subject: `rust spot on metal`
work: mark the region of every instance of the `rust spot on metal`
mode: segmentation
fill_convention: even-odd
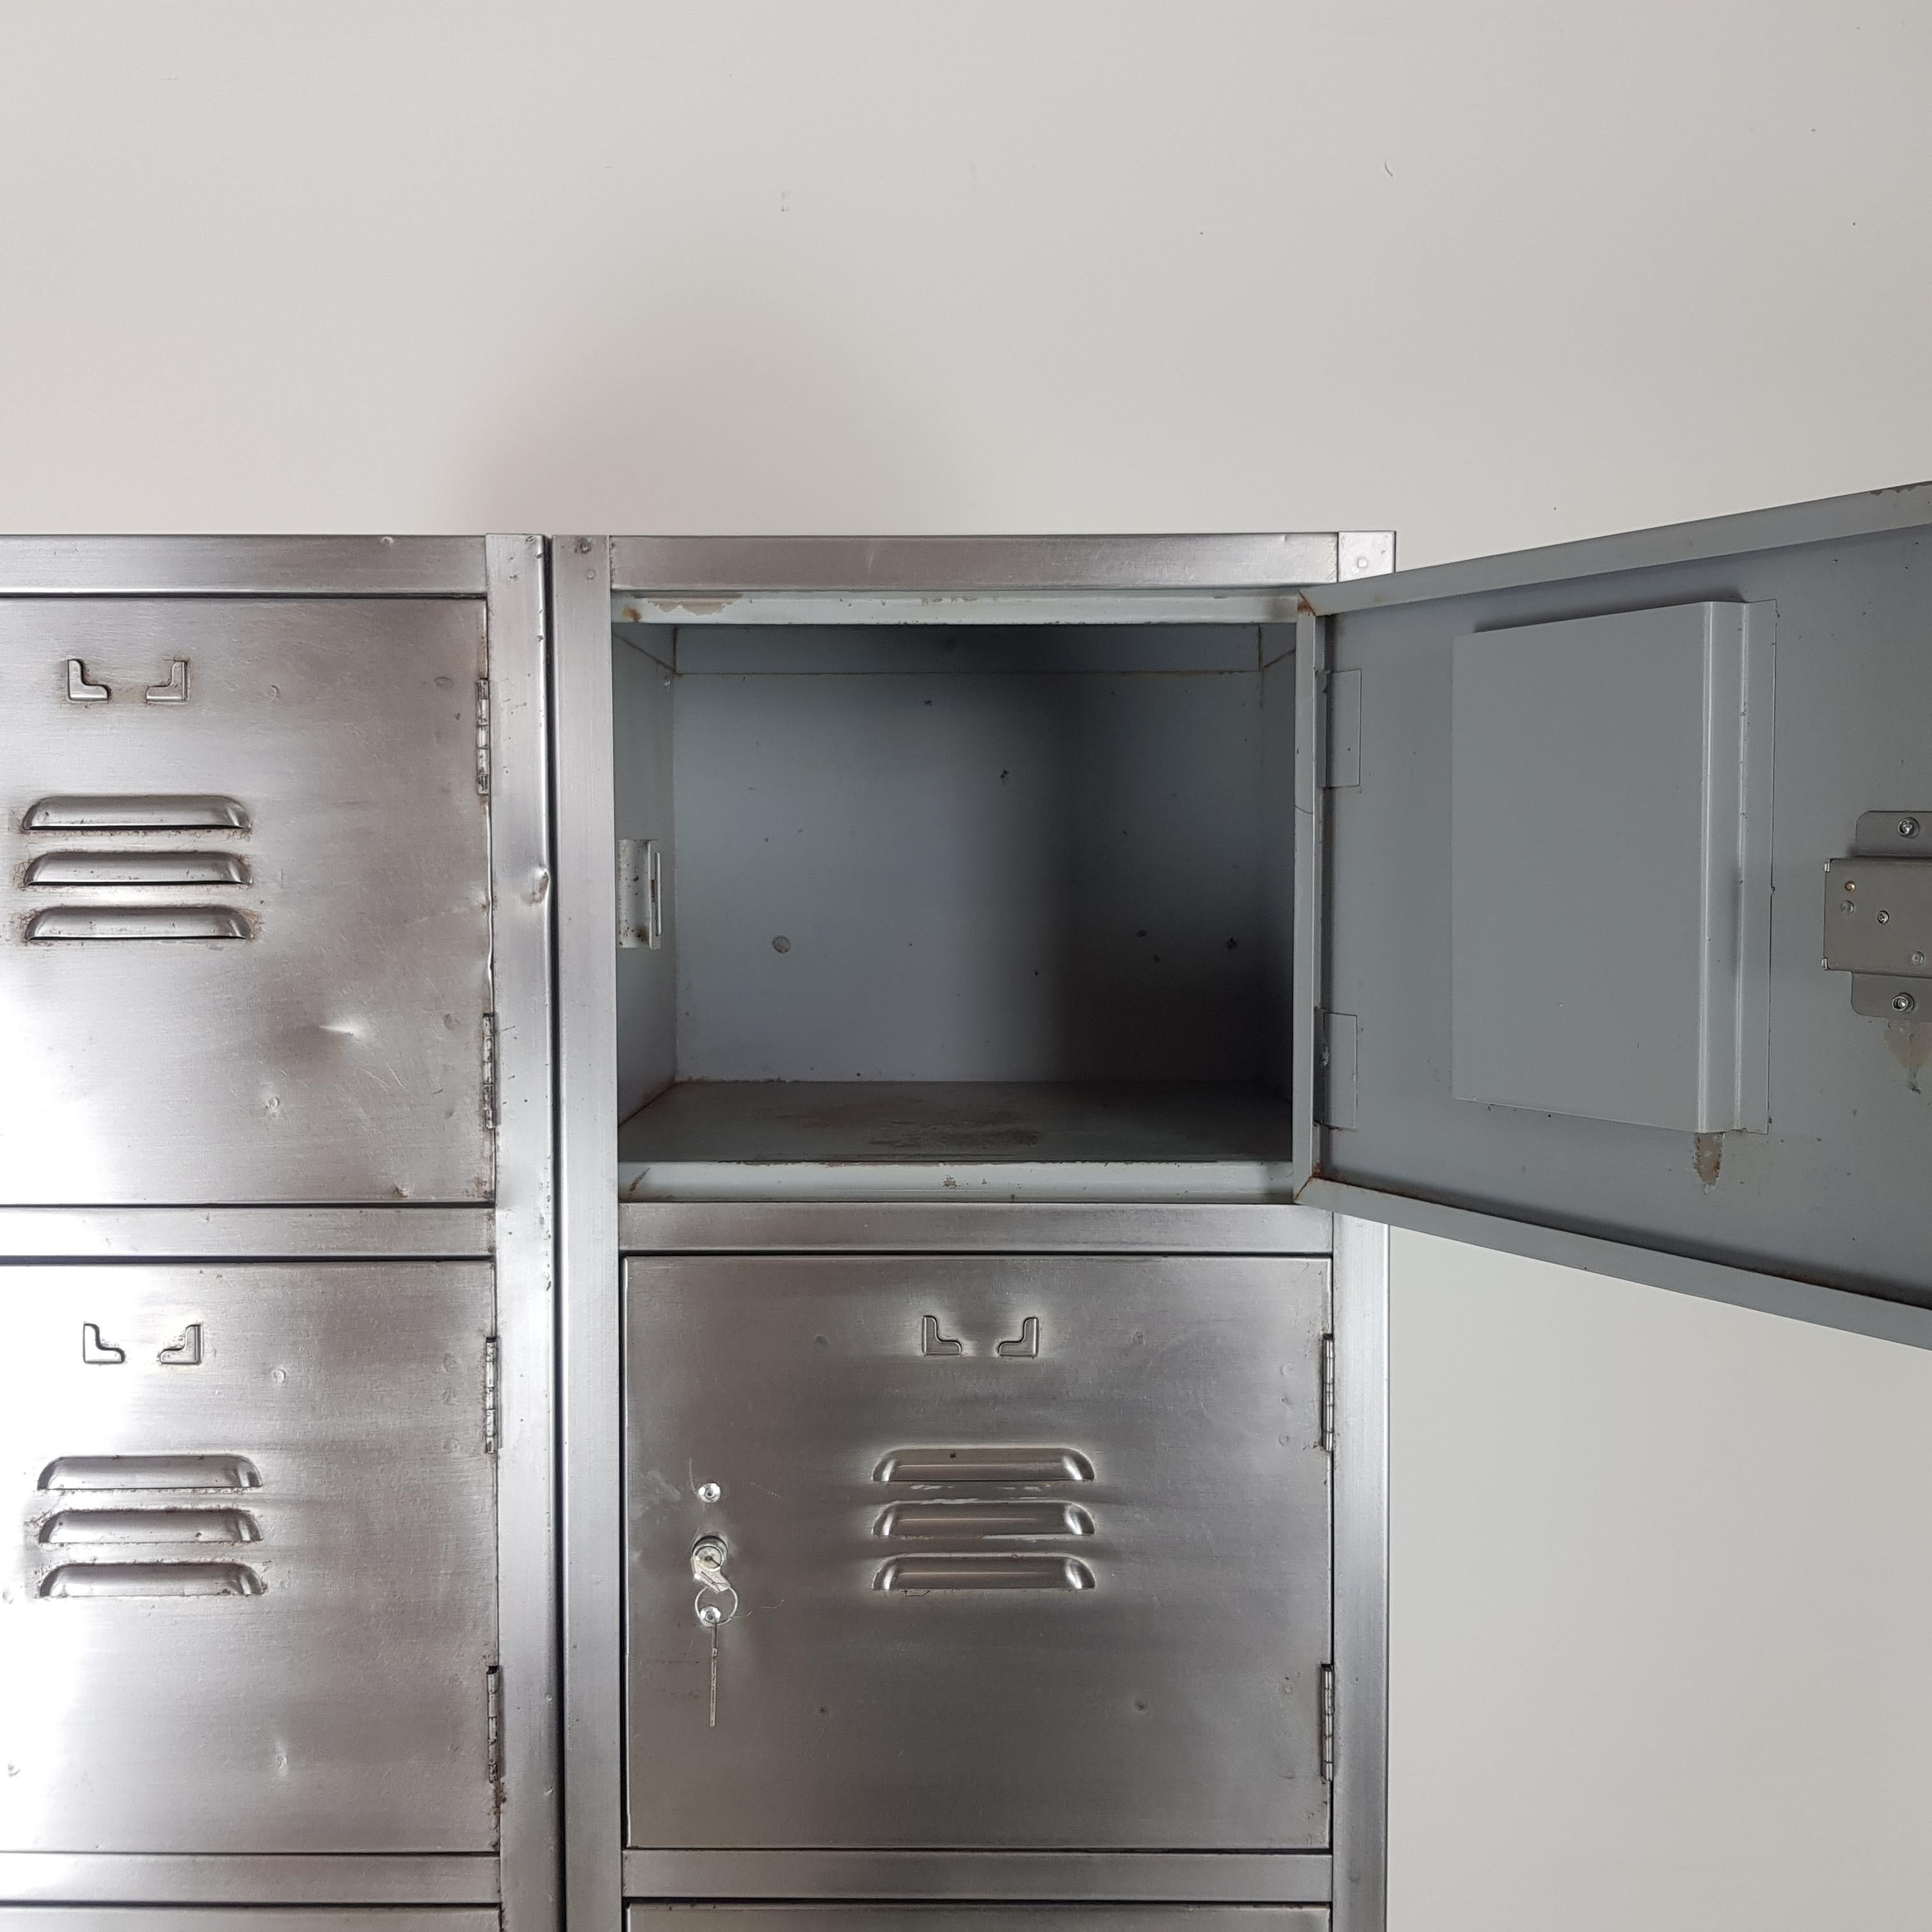
[[[1906,1072],[1910,1088],[1915,1093],[1923,1092],[1919,1076],[1932,1055],[1932,1022],[1896,1020],[1886,1022],[1884,1034],[1887,1047]]]
[[[685,613],[694,616],[712,616],[725,610],[740,599],[736,596],[715,598],[670,598],[650,600],[653,610],[666,614]]]
[[[1719,1177],[1723,1154],[1723,1136],[1719,1133],[1701,1133],[1694,1138],[1694,1166],[1702,1186],[1708,1190],[1714,1186]]]

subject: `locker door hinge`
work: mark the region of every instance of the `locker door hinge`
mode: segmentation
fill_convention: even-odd
[[[1336,1776],[1337,1721],[1336,1675],[1333,1664],[1324,1664],[1319,1673],[1321,1771],[1324,1783],[1333,1784]]]
[[[491,1665],[486,1671],[486,1774],[495,1803],[500,1807],[502,1796],[503,1754],[502,1730],[502,1704],[500,1666]]]
[[[490,753],[490,681],[485,678],[477,680],[476,785],[478,794],[488,797],[490,790],[491,764]]]
[[[484,1350],[484,1405],[483,1434],[485,1453],[494,1454],[498,1450],[500,1434],[500,1407],[499,1339],[494,1336],[485,1338]]]
[[[1320,1358],[1321,1385],[1320,1395],[1320,1444],[1324,1451],[1333,1456],[1336,1446],[1336,1346],[1334,1336],[1329,1334],[1322,1337]]]
[[[492,1012],[484,1014],[482,1046],[482,1104],[484,1123],[487,1128],[495,1128],[499,1124],[498,1104],[497,1028],[496,1016]]]

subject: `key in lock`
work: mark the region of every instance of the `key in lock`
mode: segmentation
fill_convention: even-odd
[[[690,1570],[698,1586],[694,1598],[694,1611],[700,1625],[706,1630],[710,1636],[708,1728],[716,1727],[718,1676],[718,1631],[737,1613],[740,1600],[724,1569],[729,1551],[723,1538],[707,1534],[694,1544],[690,1557]]]

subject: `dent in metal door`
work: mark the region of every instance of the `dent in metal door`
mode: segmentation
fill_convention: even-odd
[[[1330,1630],[1328,1460],[1322,1447],[1320,1364],[1328,1286],[1325,1262],[1275,1259],[767,1258],[632,1261],[626,1292],[629,1826],[632,1844],[688,1847],[874,1846],[1295,1850],[1326,1844],[1319,1694]]]
[[[484,1446],[485,1355],[492,1304],[490,1271],[479,1264],[0,1268],[0,1318],[10,1344],[0,1390],[0,1462],[16,1512],[0,1579],[0,1848],[35,1852],[486,1851],[494,1841],[495,1805],[488,1756],[488,1671],[495,1658],[494,1470]]]
[[[0,1006],[11,1022],[8,1103],[0,1115],[0,1189],[10,1202],[458,1200],[488,1197],[490,1181],[483,1083],[490,954],[487,806],[477,770],[484,609],[476,601],[70,598],[0,600],[0,746],[5,768],[6,915],[0,924]]]

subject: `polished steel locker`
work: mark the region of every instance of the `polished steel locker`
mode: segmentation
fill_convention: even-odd
[[[0,1267],[0,1306],[20,1384],[0,1410],[0,1458],[15,1514],[0,1600],[0,1850],[76,1852],[483,1851],[496,1832],[490,1705],[496,1650],[494,1479],[486,1399],[494,1297],[488,1265],[415,1262],[387,1265]]]
[[[0,542],[0,677],[8,779],[0,991],[14,1046],[0,1103],[0,1289],[11,1345],[0,1380],[0,1460],[15,1521],[0,1582],[0,1924],[28,1928],[400,1926],[414,1932],[548,1932],[558,1920],[550,1310],[550,862],[542,544],[534,538],[184,538]]]
[[[0,597],[0,760],[5,768],[6,916],[0,926],[0,999],[16,1022],[8,1106],[0,1112],[0,1192],[10,1203],[485,1200],[492,1177],[486,1094],[490,941],[484,610],[480,602],[405,598],[172,598]]]
[[[1316,1850],[1328,1838],[1322,1712],[1331,1646],[1330,1516],[1322,1366],[1332,1328],[1325,1264],[1286,1258],[771,1256],[632,1260],[626,1273],[628,1772],[630,1842],[640,1846]]]

